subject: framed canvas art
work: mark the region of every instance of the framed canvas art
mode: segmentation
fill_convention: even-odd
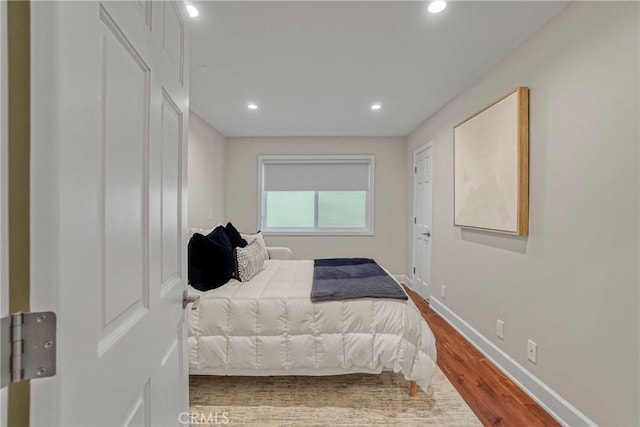
[[[525,87],[518,88],[461,123],[454,128],[454,225],[463,227],[516,235],[528,235],[529,163],[529,90]]]

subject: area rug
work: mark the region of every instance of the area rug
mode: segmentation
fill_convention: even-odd
[[[410,397],[408,393],[409,383],[399,374],[385,372],[379,375],[357,374],[322,377],[296,376],[270,377],[190,376],[190,405],[192,425],[213,426],[227,425],[240,426],[369,426],[482,426],[480,422],[438,367],[426,393],[419,389],[417,396]]]

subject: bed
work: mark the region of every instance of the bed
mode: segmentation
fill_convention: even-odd
[[[416,385],[425,391],[435,370],[436,352],[434,336],[413,301],[382,298],[367,298],[337,301],[311,302],[310,296],[315,261],[307,260],[269,259],[264,262],[264,269],[248,282],[233,280],[219,288],[203,292],[190,287],[189,294],[201,297],[193,310],[187,310],[189,322],[190,375],[238,375],[247,376],[308,375],[332,375],[356,373],[377,373],[388,370],[403,374],[411,385],[410,393],[415,395]],[[281,249],[280,257],[289,257]]]

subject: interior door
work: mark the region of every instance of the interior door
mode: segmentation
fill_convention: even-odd
[[[186,152],[188,105],[187,37],[185,3],[139,1],[33,2],[31,15],[32,77],[32,288],[32,311],[55,310],[58,316],[58,364],[56,377],[32,381],[31,419],[33,425],[69,425],[80,426],[179,425],[179,413],[188,410],[188,380],[185,321],[181,300],[185,288]]]
[[[8,260],[7,247],[7,235],[8,230],[7,223],[8,219],[7,214],[8,185],[7,156],[8,143],[7,86],[8,73],[7,62],[7,29],[6,22],[7,6],[6,2],[0,2],[0,9],[0,319],[9,315],[9,293],[7,264]],[[0,388],[0,427],[8,426],[8,388]],[[0,372],[3,370],[0,359]]]
[[[431,295],[431,281],[432,221],[432,147],[429,145],[420,149],[414,153],[414,225],[413,229],[414,251],[414,275],[413,280],[414,288],[424,297],[428,299]]]

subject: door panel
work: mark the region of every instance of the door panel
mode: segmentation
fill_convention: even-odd
[[[180,250],[182,246],[179,235],[181,221],[179,208],[180,203],[182,144],[182,113],[167,93],[163,91],[162,116],[162,228],[162,274],[163,290],[173,285],[178,281],[182,279],[178,261]]]
[[[165,50],[174,66],[174,69],[181,84],[183,83],[184,61],[184,28],[183,13],[180,12],[176,3],[171,1],[162,2],[163,12],[163,45]]]
[[[414,240],[414,264],[415,268],[414,279],[414,285],[422,295],[428,298],[431,294],[431,245],[432,238],[431,234],[432,214],[432,197],[431,193],[432,189],[431,175],[432,155],[432,149],[430,145],[414,153],[414,206],[415,214],[413,238]]]
[[[183,388],[183,379],[177,374],[181,372],[182,360],[182,354],[180,350],[182,340],[181,335],[183,333],[179,332],[171,346],[164,356],[161,365],[161,382],[160,386],[162,390],[163,398],[162,402],[165,419],[176,419],[176,415],[185,410],[182,406],[182,396],[185,391]]]
[[[50,162],[49,172],[33,177],[33,194],[41,210],[54,212],[53,220],[35,212],[32,235],[49,243],[40,252],[56,261],[53,265],[35,257],[31,267],[36,270],[31,293],[53,292],[54,297],[37,308],[58,311],[58,376],[32,383],[34,401],[51,400],[49,405],[31,405],[33,425],[125,425],[148,426],[179,425],[179,412],[188,411],[188,371],[185,356],[186,334],[180,294],[187,287],[183,276],[186,254],[184,248],[186,177],[185,163],[188,98],[184,56],[186,39],[182,3],[137,1],[112,2],[33,2],[32,27],[36,52],[55,51],[56,56],[41,58],[34,54],[33,103],[44,101],[48,106],[33,117],[35,162]],[[167,31],[165,21],[177,27]]]
[[[133,46],[105,9],[100,9],[100,19],[104,27],[102,32],[101,97],[101,138],[99,192],[101,234],[100,263],[102,287],[102,328],[98,354],[101,355],[139,322],[147,311],[149,287],[148,276],[148,180],[149,68],[136,53]]]
[[[139,427],[151,425],[150,418],[150,404],[149,381],[144,386],[143,390],[140,392],[127,416],[122,424],[123,426]]]

